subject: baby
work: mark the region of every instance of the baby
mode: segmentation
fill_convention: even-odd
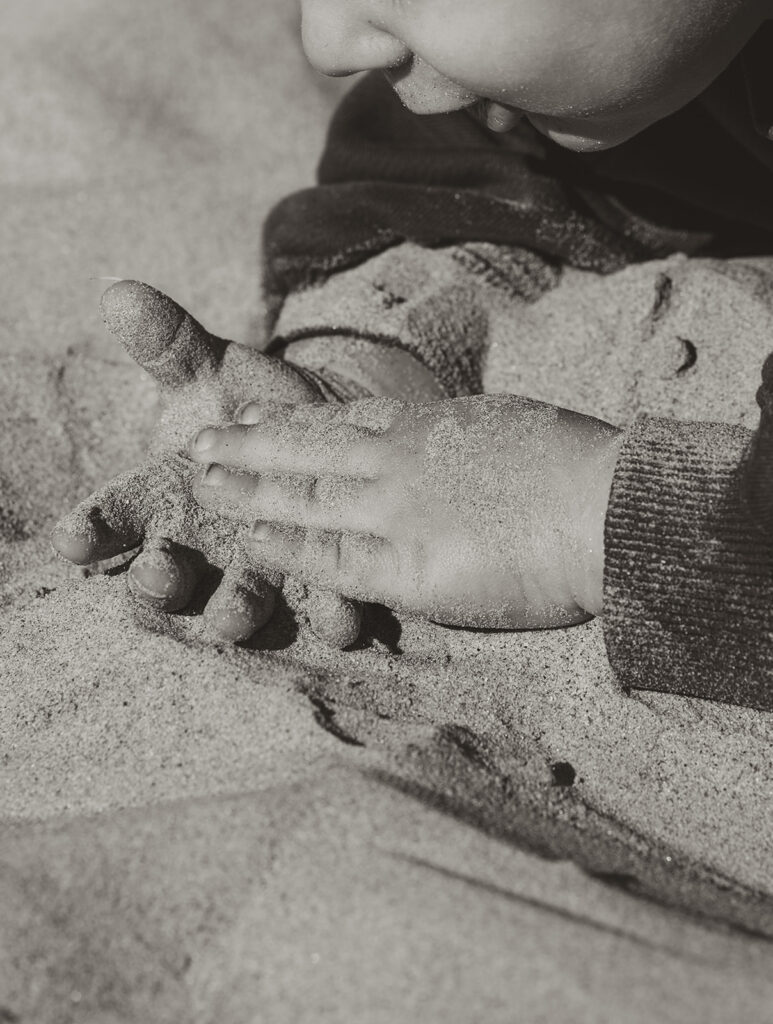
[[[600,419],[513,395],[480,395],[480,365],[486,349],[475,319],[481,303],[458,247],[470,242],[508,251],[516,262],[524,302],[560,285],[562,264],[602,273],[672,252],[773,254],[773,142],[756,76],[773,55],[765,22],[773,7],[765,0],[302,0],[304,48],[313,65],[329,76],[372,70],[338,111],[320,172],[323,188],[292,197],[273,214],[266,232],[267,292],[273,311],[274,341],[264,364],[268,378],[281,358],[283,383],[241,405],[231,424],[199,430],[187,454],[204,468],[193,489],[201,508],[246,524],[248,552],[272,580],[285,572],[325,593],[378,602],[453,625],[513,629],[568,625],[602,613],[610,661],[622,683],[772,707],[772,657],[761,638],[771,630],[766,547],[749,511],[749,490],[738,486],[738,467],[749,457],[751,436],[735,427],[642,419],[625,431]],[[190,597],[190,580],[172,553],[166,561],[138,558],[131,567],[136,592],[178,607]],[[205,340],[206,332],[164,298],[148,302],[136,291],[131,331],[142,329],[170,345],[182,328]],[[376,291],[395,332],[379,331],[347,307],[347,298]],[[81,563],[107,553],[92,539],[59,529],[53,541],[62,554]],[[235,627],[226,614],[218,619],[219,636],[239,639],[266,618],[265,610]],[[107,313],[128,301],[121,284],[105,296]],[[409,291],[424,273],[423,308]]]

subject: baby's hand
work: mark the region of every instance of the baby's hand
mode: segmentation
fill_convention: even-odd
[[[267,568],[290,573],[310,584],[361,599],[420,614],[445,624],[472,627],[517,628],[553,627],[579,622],[601,611],[604,519],[619,442],[619,430],[603,421],[520,397],[493,394],[415,405],[389,399],[366,400],[345,406],[245,407],[237,425],[202,431],[191,444],[191,458],[211,465],[194,488],[201,506],[253,525],[249,542],[257,562]]]
[[[245,640],[270,618],[281,576],[260,571],[249,557],[233,524],[199,507],[190,488],[197,469],[184,451],[191,432],[206,423],[230,421],[243,401],[258,397],[295,403],[323,402],[322,393],[312,377],[248,347],[214,337],[168,297],[139,282],[123,281],[111,287],[102,298],[102,311],[107,325],[138,363],[153,376],[161,388],[162,410],[146,460],[132,471],[117,477],[82,503],[56,526],[51,540],[59,553],[79,565],[101,561],[142,545],[143,551],[133,560],[127,578],[136,597],[166,612],[181,609],[190,602],[201,576],[213,568],[222,572],[222,579],[204,611],[209,633],[215,640]],[[311,602],[311,626],[325,638],[343,645],[353,642],[359,629],[360,611],[353,603],[325,594]],[[320,609],[319,623],[314,623],[314,607]]]

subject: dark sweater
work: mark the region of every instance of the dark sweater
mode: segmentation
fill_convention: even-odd
[[[506,137],[489,134],[466,113],[419,118],[404,109],[380,75],[367,75],[344,100],[332,123],[316,187],[289,197],[274,210],[266,226],[266,291],[272,324],[288,297],[407,241],[435,248],[457,243],[495,243],[539,259],[539,270],[521,255],[524,289],[546,287],[551,267],[563,264],[602,273],[675,252],[717,256],[773,254],[773,152],[766,100],[773,96],[768,25],[700,98],[621,146],[596,154],[573,155],[539,136],[526,124]],[[615,473],[605,534],[604,629],[610,662],[622,686],[663,690],[773,709],[773,547],[750,515],[744,478],[753,451],[750,432],[722,424],[695,424],[643,418],[629,429]],[[469,393],[478,387],[468,352],[443,352],[421,332],[406,330],[393,340],[429,364],[451,395]],[[469,324],[457,337],[470,337]]]

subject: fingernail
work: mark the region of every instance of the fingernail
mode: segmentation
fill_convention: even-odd
[[[260,414],[260,407],[258,403],[252,401],[243,404],[237,411],[236,417],[236,421],[242,424],[251,424],[258,421]]]
[[[212,448],[215,444],[217,440],[217,432],[210,428],[205,428],[198,433],[194,440],[193,445],[195,451],[202,453]]]
[[[272,531],[271,525],[267,522],[257,521],[253,525],[250,531],[250,536],[252,540],[259,541],[267,540],[270,536]]]
[[[221,466],[215,463],[209,466],[205,471],[202,477],[202,483],[208,486],[212,486],[224,483],[228,476],[228,472]]]

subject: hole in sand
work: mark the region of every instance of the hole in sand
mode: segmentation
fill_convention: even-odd
[[[402,631],[402,626],[399,620],[391,610],[382,605],[374,603],[369,603],[364,606],[363,625],[359,641],[349,649],[356,650],[371,649],[374,645],[374,641],[380,642],[392,656],[400,656],[403,652],[400,642]]]
[[[347,732],[336,720],[336,714],[334,706],[328,705],[320,696],[306,694],[314,709],[314,721],[322,728],[340,741],[350,746],[365,747],[364,743],[355,736]]]
[[[684,360],[677,370],[677,375],[681,375],[694,366],[697,361],[697,349],[694,343],[684,338],[679,337],[678,340],[682,345],[684,350]]]
[[[568,762],[554,762],[550,766],[552,778],[552,786],[569,787],[573,785],[575,781],[576,773],[574,767]]]
[[[608,871],[598,871],[590,870],[588,873],[595,879],[623,891],[631,893],[635,892],[639,884],[636,876],[625,872]]]
[[[655,284],[655,300],[651,315],[653,322],[657,321],[660,318],[667,312],[670,305],[673,288],[673,280],[666,274],[659,274]]]

